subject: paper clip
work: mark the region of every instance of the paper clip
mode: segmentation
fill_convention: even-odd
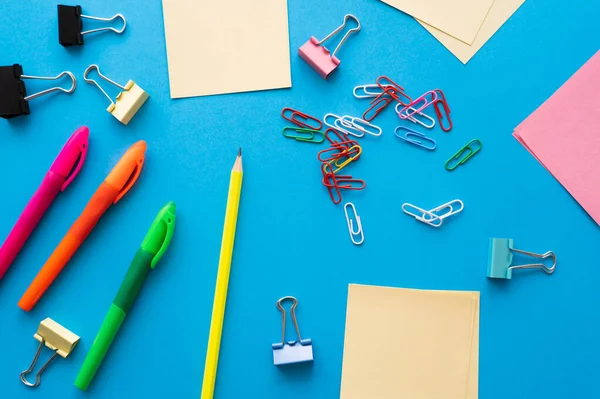
[[[65,359],[71,353],[81,338],[51,319],[46,317],[39,325],[37,333],[33,337],[40,342],[37,351],[31,364],[28,369],[20,373],[20,380],[26,385],[30,387],[36,387],[40,385],[42,374],[58,354]],[[43,365],[35,376],[35,382],[31,383],[25,377],[33,370],[45,345],[54,352],[47,362]]]
[[[394,99],[390,97],[379,97],[376,101],[371,103],[372,105],[362,114],[362,119],[368,122],[370,122],[376,118]],[[370,115],[371,111],[374,114]]]
[[[65,71],[54,77],[47,77],[23,75],[23,67],[19,64],[15,64],[10,66],[0,66],[0,117],[7,119],[18,116],[30,114],[30,109],[28,101],[55,91],[60,91],[68,94],[73,92],[76,88],[76,78],[71,72]],[[27,96],[26,91],[26,87],[22,79],[57,80],[66,75],[71,78],[72,83],[70,88],[66,89],[58,86]]]
[[[423,209],[412,204],[408,203],[404,203],[401,208],[402,208],[403,212],[413,217],[417,220],[429,225],[437,228],[441,226],[443,221],[441,217],[429,211]],[[425,219],[425,215],[429,215],[429,218]]]
[[[412,99],[405,93],[404,88],[399,85],[386,76],[380,76],[377,80],[378,86],[387,94],[402,105],[407,106],[412,103]],[[407,101],[406,103],[400,99],[400,96],[404,97]]]
[[[481,141],[477,139],[473,139],[463,147],[449,159],[445,162],[445,167],[448,171],[452,171],[469,160],[473,156],[481,150],[482,146]],[[476,143],[475,147],[471,146]]]
[[[349,136],[344,133],[340,131],[335,128],[328,128],[325,132],[325,137],[334,147],[338,146],[342,146],[341,142],[342,143],[346,143],[350,141]],[[334,134],[337,138],[337,139],[330,137],[330,134]],[[344,144],[343,146],[347,147],[351,147],[351,145]]]
[[[314,143],[322,143],[324,140],[324,134],[318,130],[308,129],[304,128],[288,127],[284,127],[282,131],[283,136],[287,138],[292,138],[298,141]],[[285,132],[289,130],[298,134],[290,134]],[[316,138],[315,139],[316,135],[320,135],[320,138]]]
[[[303,128],[311,129],[316,130],[321,130],[323,125],[321,121],[314,117],[299,111],[295,110],[291,108],[283,108],[281,115],[284,119],[293,123]],[[307,122],[315,122],[316,124],[311,125]],[[289,117],[285,113],[290,113]]]
[[[323,176],[323,183],[328,190],[331,199],[334,204],[339,204],[342,200],[341,190],[362,190],[366,187],[366,183],[360,179],[356,179],[348,175],[342,175],[338,176],[333,173],[331,165],[328,163],[324,163],[321,165],[321,169]]]
[[[437,122],[433,118],[421,111],[417,111],[413,107],[408,107],[409,110],[414,110],[414,112],[406,119],[412,122],[420,125],[428,129],[434,128]],[[396,113],[400,112],[401,107],[403,108],[402,104],[398,103],[395,107]],[[423,120],[429,121],[429,124],[425,123]]]
[[[488,263],[487,278],[511,279],[513,269],[541,269],[547,274],[551,274],[555,271],[556,263],[556,256],[551,250],[543,254],[538,254],[513,248],[513,239],[499,238],[491,238],[490,243],[488,257]],[[552,258],[553,262],[552,266],[548,267],[542,263],[511,266],[513,259],[513,252],[540,259]]]
[[[397,108],[396,108],[398,115],[401,119],[407,119],[414,115],[414,114],[422,111],[429,106],[438,101],[438,96],[436,91],[428,91],[415,100],[409,105],[404,107],[398,112]],[[427,98],[430,96],[432,98]]]
[[[435,150],[437,145],[435,140],[426,136],[421,133],[403,126],[398,126],[394,131],[395,135],[399,138],[405,140],[405,141],[425,149],[431,151]],[[402,134],[397,131],[402,130],[406,131],[406,133]],[[423,144],[423,140],[424,141],[431,144],[430,146]],[[412,139],[411,136],[417,137]]]
[[[334,174],[338,172],[352,162],[358,160],[362,152],[362,147],[356,145],[343,151],[340,156],[328,162],[332,164],[338,168],[332,171]],[[340,162],[342,157],[348,157],[340,165]]]
[[[354,125],[351,121],[352,117],[347,116],[343,116],[338,119],[334,121],[334,127],[344,133],[359,138],[364,137],[366,131]]]
[[[333,146],[320,151],[317,156],[318,160],[323,163],[327,163],[331,161],[334,161],[345,156],[357,155],[356,160],[357,160],[361,152],[361,148],[356,141],[351,140],[347,142],[341,142],[339,146]],[[345,146],[352,143],[352,147],[347,147]],[[331,153],[333,153],[325,158],[324,156]]]
[[[313,35],[299,50],[300,57],[312,67],[321,77],[325,79],[338,67],[341,62],[335,55],[352,33],[360,31],[361,27],[359,20],[351,14],[345,15],[343,24],[336,29],[319,42]],[[349,19],[353,19],[359,26],[351,29],[345,34],[331,55],[327,48],[323,46],[325,42],[344,29]]]
[[[362,227],[360,216],[358,215],[355,207],[353,203],[349,202],[344,205],[344,210],[351,239],[352,243],[356,245],[361,245],[364,241],[364,233]],[[352,208],[352,215],[349,215],[348,208]],[[356,223],[356,230],[354,227],[354,220]]]
[[[439,123],[441,128],[445,132],[449,132],[453,126],[452,121],[450,115],[451,112],[443,91],[439,89],[435,89],[434,92],[439,93],[438,100],[434,101],[433,106]],[[444,115],[440,110],[438,105],[441,101],[444,109]],[[449,124],[448,126],[444,126],[443,122],[444,118],[445,113],[446,118]]]
[[[133,117],[149,97],[147,93],[131,80],[129,80],[125,86],[122,86],[102,74],[101,73],[98,65],[92,64],[84,71],[83,77],[86,82],[95,84],[109,100],[112,104],[106,110],[122,123],[127,125]],[[92,69],[96,69],[100,77],[110,83],[124,90],[118,94],[114,102],[95,80],[87,78],[87,76]]]
[[[312,339],[302,339],[295,311],[298,305],[298,301],[295,297],[287,296],[278,300],[276,304],[277,308],[281,311],[282,317],[282,338],[281,342],[272,344],[274,365],[277,366],[297,363],[312,362],[313,360]],[[289,341],[285,341],[286,321],[286,312],[282,305],[285,300],[293,301],[290,311],[291,316],[297,335],[297,340]]]
[[[373,136],[378,137],[382,135],[382,129],[378,126],[374,125],[363,119],[355,117],[344,117],[349,119],[350,123],[356,128],[362,131],[366,134],[372,135]]]
[[[409,203],[404,203],[402,206],[402,210],[407,214],[413,216],[417,220],[436,228],[440,227],[445,219],[460,212],[464,209],[464,204],[461,200],[455,199],[428,211]]]
[[[381,88],[378,84],[368,84],[366,85],[361,85],[354,87],[353,92],[354,97],[358,99],[373,98],[377,97],[384,93],[385,93],[385,88]],[[371,89],[380,89],[376,91],[368,91]]]
[[[58,11],[59,43],[64,46],[79,45],[84,45],[83,35],[104,31],[111,31],[118,34],[123,33],[126,27],[126,20],[122,14],[117,14],[110,18],[105,18],[83,15],[81,6],[72,6],[62,5],[58,4]],[[123,22],[123,27],[120,29],[116,29],[112,27],[107,27],[90,30],[83,32],[81,31],[83,26],[82,22],[82,18],[99,21],[107,22],[111,22],[119,17]]]

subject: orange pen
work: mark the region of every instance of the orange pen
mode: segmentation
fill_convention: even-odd
[[[117,203],[131,188],[139,176],[143,167],[146,145],[145,141],[139,141],[129,148],[94,194],[79,217],[74,223],[30,285],[18,303],[19,307],[25,311],[30,311],[63,269],[67,263],[92,230],[106,210],[113,204]]]

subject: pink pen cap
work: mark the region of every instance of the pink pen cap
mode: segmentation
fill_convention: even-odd
[[[81,127],[74,132],[67,142],[46,174],[42,182],[27,204],[7,238],[0,248],[0,279],[2,278],[51,204],[59,193],[66,189],[80,171],[86,157],[88,148],[89,131],[88,127]]]
[[[87,154],[89,137],[89,129],[84,126],[76,130],[65,145],[51,166],[49,170],[67,179],[61,187],[61,192],[65,190],[81,170]]]

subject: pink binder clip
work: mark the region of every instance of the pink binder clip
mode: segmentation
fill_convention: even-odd
[[[360,31],[361,27],[359,20],[354,16],[350,14],[345,15],[343,24],[340,26],[321,41],[317,40],[314,36],[302,46],[299,49],[299,56],[305,61],[325,79],[338,67],[341,61],[336,56],[337,52],[352,33]],[[331,54],[328,49],[323,46],[324,43],[345,28],[345,27],[349,18],[355,20],[358,26],[349,30],[344,36],[338,45]]]

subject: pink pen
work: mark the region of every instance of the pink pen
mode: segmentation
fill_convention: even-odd
[[[80,126],[69,139],[50,168],[41,184],[28,203],[0,250],[0,279],[2,278],[21,249],[36,226],[59,192],[64,191],[80,171],[85,160],[88,148],[89,128]]]

